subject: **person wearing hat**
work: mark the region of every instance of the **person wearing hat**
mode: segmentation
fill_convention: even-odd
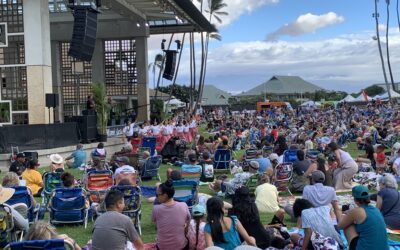
[[[198,204],[192,207],[192,218],[188,226],[188,230],[187,237],[189,241],[189,249],[194,249],[198,250],[205,249],[206,246],[205,241],[204,231],[206,216],[206,210],[204,206],[200,204]]]
[[[26,181],[27,188],[28,187],[31,191],[33,196],[35,196],[40,197],[42,189],[43,189],[44,185],[43,181],[42,176],[37,170],[40,165],[37,159],[34,159],[29,161],[29,166],[22,174],[22,179]]]
[[[18,203],[11,206],[6,205],[5,203],[14,195],[15,191],[16,190],[12,188],[2,187],[0,185],[0,204],[5,204],[3,205],[11,210],[11,211],[14,222],[15,227],[20,230],[27,232],[29,228],[29,223],[28,219],[25,219],[16,209],[20,210],[18,207],[21,203]],[[25,210],[26,208],[25,204],[23,204],[25,206]],[[22,210],[23,208],[20,209]]]
[[[325,180],[325,175],[321,170],[317,170],[312,172],[311,177],[311,185],[306,185],[304,188],[302,198],[309,200],[313,205],[315,207],[323,206],[332,204],[333,207],[338,205],[338,199],[334,188],[329,186],[324,186],[323,184]]]
[[[122,157],[117,157],[116,161],[119,166],[115,171],[114,174],[115,181],[117,185],[123,179],[127,179],[130,181],[131,185],[136,185],[137,172],[133,167],[129,165],[129,158],[125,156],[120,156]]]
[[[62,156],[58,154],[51,154],[49,158],[50,158],[51,162],[50,169],[51,172],[63,172],[64,170],[64,160]]]
[[[76,146],[76,150],[69,156],[65,158],[66,161],[66,165],[70,168],[78,168],[86,164],[86,153],[84,149],[82,144],[79,144]],[[73,163],[72,161],[69,161],[73,159]]]
[[[11,172],[15,172],[18,176],[21,176],[23,171],[25,170],[27,166],[27,162],[25,156],[26,155],[22,152],[21,152],[17,154],[16,159],[17,160],[13,161],[9,168],[10,173]]]
[[[345,215],[338,217],[338,227],[344,230],[347,240],[349,243],[349,249],[380,249],[384,250],[389,249],[385,221],[380,211],[376,207],[369,205],[370,201],[370,196],[368,188],[362,185],[359,185],[352,188],[352,195],[357,206],[357,207],[347,211]]]

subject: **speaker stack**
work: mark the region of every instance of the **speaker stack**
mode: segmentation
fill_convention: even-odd
[[[46,99],[46,107],[49,108],[54,108],[58,107],[59,103],[58,94],[52,93],[46,93],[45,97]]]
[[[177,51],[173,50],[165,50],[166,56],[165,67],[163,75],[163,78],[170,80],[172,80],[174,76],[176,64],[176,59]]]
[[[76,122],[78,127],[81,142],[85,142],[83,143],[94,141],[97,139],[97,122],[96,115],[84,115],[82,116],[74,116],[69,120],[72,122]]]
[[[96,41],[97,29],[97,16],[98,12],[94,9],[89,6],[73,6],[74,23],[73,34],[70,49],[68,54],[78,60],[85,61],[91,61],[95,46]]]

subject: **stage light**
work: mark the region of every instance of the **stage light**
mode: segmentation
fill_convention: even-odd
[[[180,50],[181,48],[181,41],[179,40],[175,40],[175,42],[177,45],[177,50]]]
[[[166,39],[162,39],[161,48],[163,50],[165,50],[165,45]]]
[[[137,22],[136,26],[139,27],[141,26],[139,22]]]

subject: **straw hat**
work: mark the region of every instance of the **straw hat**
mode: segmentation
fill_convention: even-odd
[[[13,188],[9,188],[1,187],[0,185],[0,204],[2,204],[8,200],[12,197],[15,191]]]
[[[49,155],[51,156],[49,157],[52,162],[52,163],[59,164],[63,163],[64,161],[63,157],[61,155],[57,154],[51,154],[53,155]]]

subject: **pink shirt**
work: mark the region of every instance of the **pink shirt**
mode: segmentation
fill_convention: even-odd
[[[185,235],[185,226],[190,220],[190,213],[187,204],[183,202],[177,202],[171,206],[167,206],[163,204],[153,206],[152,217],[152,221],[156,223],[157,231],[157,245],[160,250],[167,250],[174,249],[178,250],[182,249],[186,246],[187,242]]]

